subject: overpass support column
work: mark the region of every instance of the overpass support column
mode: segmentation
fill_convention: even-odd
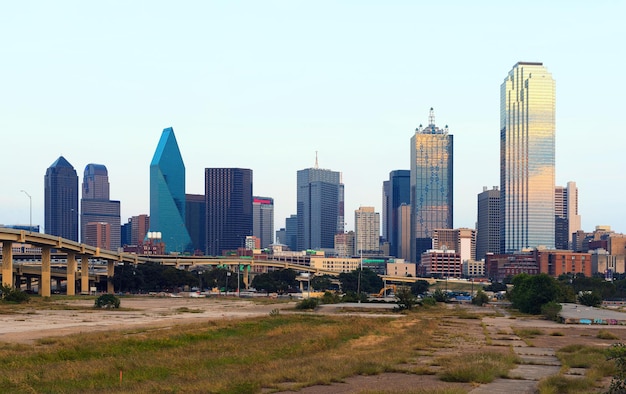
[[[251,268],[251,266],[245,266],[245,268],[243,274],[243,282],[246,290],[249,289],[249,272]]]
[[[67,253],[67,268],[66,277],[67,275],[66,290],[67,288],[66,294],[74,297],[76,288],[76,272],[77,266],[76,257],[74,253]]]
[[[51,248],[48,246],[41,246],[41,276],[39,286],[39,294],[43,297],[50,297],[51,293]]]
[[[89,268],[88,263],[89,265],[88,257],[84,255],[81,258],[81,294],[89,294]]]
[[[114,267],[115,261],[113,260],[107,260],[107,293],[113,294],[114,292],[114,280],[113,282],[114,276]]]
[[[2,241],[2,284],[11,287],[14,285],[13,280],[13,264],[12,241]]]

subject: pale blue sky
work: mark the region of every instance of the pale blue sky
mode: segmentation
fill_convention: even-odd
[[[419,124],[427,124],[429,107],[435,107],[436,125],[448,125],[454,136],[454,227],[475,227],[477,196],[484,186],[499,185],[499,86],[516,61],[542,61],[557,81],[557,185],[577,181],[583,228],[588,232],[601,223],[626,233],[626,210],[623,202],[625,129],[623,125],[626,56],[624,52],[626,1],[520,2],[480,1],[145,1],[71,2],[17,1],[0,4],[0,123],[2,139],[0,158],[0,224],[29,223],[27,190],[33,197],[33,223],[43,226],[43,178],[47,167],[62,154],[76,169],[81,179],[88,162],[108,166],[112,199],[122,200],[122,223],[130,216],[149,212],[149,164],[163,128],[173,126],[187,168],[187,193],[203,193],[204,167],[238,167],[254,169],[254,194],[275,198],[275,228],[284,227],[284,218],[296,211],[296,170],[312,167],[318,150],[320,167],[343,172],[348,229],[353,227],[354,212],[361,204],[381,210],[382,184],[392,170],[409,168],[410,139]]]

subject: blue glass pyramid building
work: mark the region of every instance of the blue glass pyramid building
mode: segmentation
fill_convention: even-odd
[[[163,130],[161,137],[150,165],[150,232],[161,232],[161,238],[165,245],[165,253],[190,251],[191,247],[191,239],[185,224],[185,167],[172,127]]]

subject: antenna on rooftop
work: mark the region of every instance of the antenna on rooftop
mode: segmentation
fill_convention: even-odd
[[[435,120],[434,111],[433,107],[430,108],[429,117],[429,125],[433,125],[435,124]]]
[[[316,154],[315,157],[315,164],[314,168],[317,168],[315,169],[319,168],[318,163],[318,151],[316,151],[315,154]]]

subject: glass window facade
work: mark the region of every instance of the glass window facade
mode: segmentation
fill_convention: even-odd
[[[343,233],[344,225],[344,187],[341,181],[341,173],[325,169],[311,168],[297,171],[297,250],[314,249],[334,249],[334,236],[338,233]]]
[[[426,128],[419,127],[411,140],[411,178],[412,240],[431,238],[435,229],[450,229],[453,225],[453,136],[448,133],[447,125],[443,130],[434,125],[434,116],[431,108],[430,124]],[[418,262],[422,247],[417,247],[417,241],[413,241],[411,251],[411,261]]]
[[[511,253],[525,248],[543,246],[554,249],[555,243],[555,206],[554,202],[555,178],[555,82],[546,68],[540,63],[530,63],[520,62],[513,67],[501,86],[501,168],[501,253]]]
[[[193,247],[185,223],[185,168],[179,148],[172,128],[165,128],[162,133],[150,166],[150,231],[161,232],[166,253],[192,251]]]

